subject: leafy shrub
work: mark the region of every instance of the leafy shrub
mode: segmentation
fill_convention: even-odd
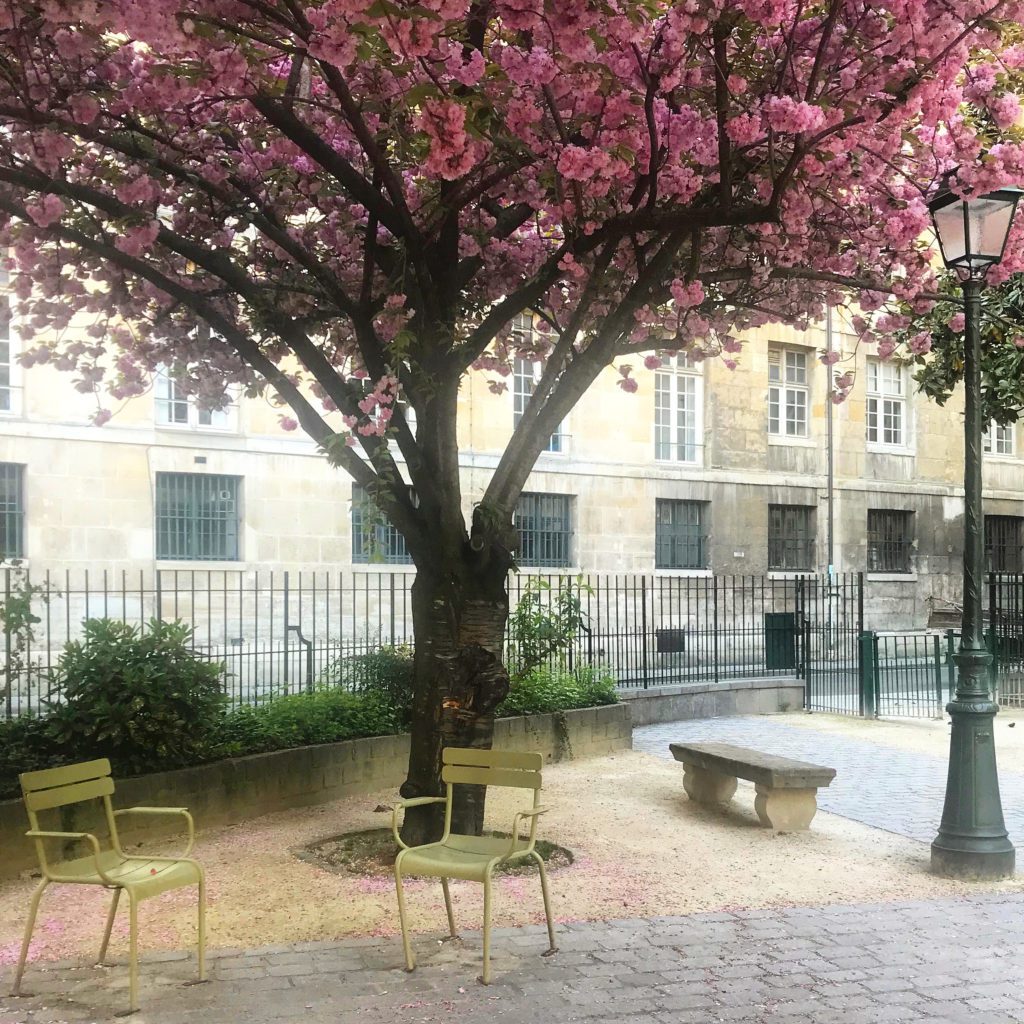
[[[218,756],[235,756],[370,736],[391,734],[401,731],[395,711],[378,695],[353,693],[337,690],[320,690],[315,692],[288,695],[261,705],[241,707],[228,713],[222,721],[219,732]]]
[[[585,666],[570,672],[543,666],[535,669],[529,674],[513,681],[509,694],[497,711],[500,716],[539,714],[617,703],[615,680],[607,669]]]
[[[18,796],[21,792],[17,777],[20,773],[54,767],[66,762],[70,759],[63,756],[50,735],[46,718],[23,717],[0,722],[0,798]]]
[[[382,646],[367,654],[336,659],[325,668],[318,681],[319,688],[338,688],[374,696],[395,713],[401,730],[407,729],[410,723],[414,678],[413,649],[408,645]]]
[[[119,771],[133,774],[188,765],[207,759],[226,704],[219,681],[224,666],[206,662],[191,650],[192,629],[186,623],[151,620],[145,629],[108,619],[90,619],[84,625],[84,639],[66,644],[57,668],[58,700],[51,702],[45,728],[52,743],[72,761],[108,756]]]
[[[583,595],[592,592],[581,576],[575,580],[562,577],[554,589],[551,583],[541,578],[534,577],[528,579],[517,603],[509,615],[506,649],[507,664],[513,681],[522,680],[544,664],[564,665],[564,657],[586,626],[588,617],[583,609]]]

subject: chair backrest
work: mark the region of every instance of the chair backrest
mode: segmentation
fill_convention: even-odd
[[[543,756],[536,752],[517,752],[448,747],[442,751],[442,779],[445,783],[511,787],[540,790]]]
[[[49,810],[100,798],[103,802],[105,816],[112,838],[116,835],[110,800],[115,789],[109,759],[103,759],[21,774],[19,778],[31,829],[39,831],[38,812]],[[35,840],[43,872],[47,873],[47,860],[42,840]]]

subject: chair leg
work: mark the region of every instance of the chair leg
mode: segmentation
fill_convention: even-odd
[[[37,887],[31,899],[29,913],[11,995],[16,996],[20,995],[20,988],[38,909],[39,903],[43,893],[50,883],[49,879],[44,878]]]
[[[407,927],[405,900],[400,867],[400,863],[397,859],[394,870],[404,955],[406,963],[406,970],[411,972],[416,968]]]
[[[448,879],[442,877],[441,881],[450,933],[451,938],[457,938],[458,936],[453,913]]]
[[[205,947],[205,908],[206,898],[205,889],[205,879],[201,871],[198,886],[198,944],[197,948],[198,970],[198,981],[206,981]]]
[[[490,984],[490,925],[492,894],[492,883],[490,871],[485,874],[484,883],[483,932],[483,971],[481,980],[484,985]]]
[[[99,965],[103,965],[106,957],[109,942],[121,892],[121,887],[115,887],[111,905],[108,913],[103,937],[97,963]]]
[[[138,902],[130,890],[129,893],[130,925],[129,948],[129,1000],[130,1004],[129,1013],[133,1013],[139,1009],[138,990]]]
[[[533,851],[532,855],[538,864],[546,919],[549,938],[549,953],[557,952],[553,919],[551,911],[546,871],[543,859],[538,852]]]

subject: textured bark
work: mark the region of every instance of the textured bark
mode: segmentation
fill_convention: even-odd
[[[509,691],[509,677],[500,657],[508,611],[505,566],[499,562],[478,563],[469,550],[464,561],[441,574],[419,569],[412,593],[416,645],[412,737],[408,778],[399,791],[404,798],[445,794],[441,776],[441,753],[445,746],[491,748],[495,711]],[[477,835],[482,830],[485,794],[482,787],[458,786],[455,792],[453,830]],[[410,844],[433,841],[441,834],[443,805],[409,809],[402,830],[403,839]]]

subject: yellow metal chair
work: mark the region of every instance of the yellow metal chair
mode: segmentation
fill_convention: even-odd
[[[110,798],[114,788],[109,760],[101,759],[79,764],[22,774],[20,780],[31,829],[26,835],[35,841],[43,878],[33,894],[12,994],[18,996],[41,895],[51,883],[99,885],[114,890],[97,963],[104,962],[121,891],[126,892],[129,900],[130,1013],[137,1010],[137,914],[139,901],[173,889],[198,885],[198,980],[205,981],[205,908],[204,875],[200,864],[187,857],[194,843],[194,822],[186,808],[136,807],[113,811]],[[126,855],[121,847],[116,826],[117,817],[128,814],[181,815],[188,829],[187,847],[180,858]],[[110,847],[104,850],[96,836],[90,833],[41,830],[37,813],[101,798],[110,835]],[[47,856],[45,839],[86,842],[92,853],[75,859],[53,862]]]
[[[446,797],[423,797],[402,801],[393,808],[392,826],[396,842],[402,848],[395,861],[394,870],[406,968],[411,972],[415,967],[406,918],[403,876],[412,875],[440,878],[442,886],[451,937],[457,937],[448,883],[451,878],[482,882],[484,889],[483,930],[483,984],[490,983],[490,917],[492,901],[492,874],[499,865],[531,858],[538,864],[551,953],[557,951],[544,861],[535,848],[537,817],[550,808],[539,806],[543,757],[540,753],[525,753],[446,747],[442,754],[443,762],[442,779],[447,785]],[[456,783],[533,789],[532,807],[515,814],[509,838],[451,834],[453,787]],[[398,815],[401,810],[432,803],[446,803],[443,836],[436,842],[414,847],[407,846],[399,836]],[[529,837],[519,837],[520,825],[529,819]]]

